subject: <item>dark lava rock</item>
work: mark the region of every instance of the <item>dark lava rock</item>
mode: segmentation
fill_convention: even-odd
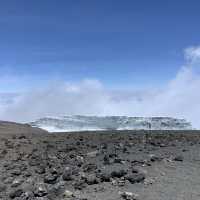
[[[104,150],[108,148],[108,145],[105,143],[101,145],[101,149],[105,149]]]
[[[17,197],[19,197],[23,194],[23,190],[21,189],[18,189],[11,191],[9,195],[10,198],[13,199]]]
[[[92,174],[86,177],[86,182],[88,185],[92,185],[100,183],[99,182],[97,178],[94,174]]]
[[[48,193],[46,186],[43,184],[37,184],[35,189],[34,192],[34,196],[37,197],[42,197],[47,195]]]
[[[61,181],[53,185],[52,186],[48,191],[48,195],[47,196],[48,198],[53,200],[57,198],[58,196],[62,195],[65,189],[65,183],[62,181]]]
[[[96,164],[88,163],[89,164],[85,164],[83,167],[83,171],[85,172],[89,172],[94,171],[97,169],[97,165]]]
[[[67,167],[64,171],[62,177],[64,181],[69,181],[73,180],[72,174],[72,170],[71,169]]]
[[[141,173],[136,173],[134,174],[133,174],[126,176],[126,178],[129,182],[133,184],[136,183],[143,182],[145,178],[145,175]]]
[[[79,190],[81,190],[85,188],[86,187],[85,182],[85,180],[81,179],[77,180],[75,180],[77,181],[73,183],[74,189]]]
[[[26,139],[26,136],[24,135],[22,135],[17,138],[21,140],[22,139]]]
[[[17,187],[21,185],[24,181],[22,178],[17,178],[19,179],[15,179],[11,185],[11,187]]]
[[[132,169],[132,173],[136,174],[134,173],[139,173],[139,170],[134,168]]]
[[[1,151],[1,155],[5,155],[9,152],[5,149]]]
[[[103,159],[104,163],[104,165],[109,165],[110,163],[110,161],[109,156],[105,155]]]
[[[110,153],[112,154],[109,154],[109,158],[114,158],[118,157],[118,155],[114,153]]]
[[[130,192],[122,192],[121,195],[122,198],[126,200],[137,200],[137,195]]]
[[[123,147],[123,151],[122,149],[123,153],[128,153],[128,149],[125,147]]]
[[[34,195],[32,191],[27,191],[25,192],[20,196],[20,200],[34,200],[34,198],[35,200]]]
[[[17,176],[21,175],[21,170],[20,169],[16,169],[12,171],[11,174]]]
[[[31,158],[29,161],[29,165],[32,166],[36,166],[40,165],[41,161],[40,159],[36,158],[37,159]]]
[[[176,156],[174,159],[174,161],[178,161],[182,162],[184,158],[182,157],[184,156]]]
[[[7,186],[1,183],[0,184],[0,193],[5,191],[7,187]]]
[[[103,182],[110,182],[111,176],[111,174],[103,172],[103,173],[100,174],[99,177],[102,183]]]
[[[128,173],[124,170],[119,170],[117,171],[112,171],[111,173],[111,177],[114,178],[120,178],[126,175]]]
[[[114,163],[117,163],[121,164],[122,163],[122,159],[118,158],[115,158],[114,161]]]
[[[162,161],[162,158],[160,157],[155,155],[151,155],[150,161],[152,162],[161,161]]]
[[[36,173],[39,174],[44,174],[45,172],[46,171],[44,166],[38,166],[35,170]]]
[[[44,179],[44,183],[53,184],[55,184],[58,177],[56,174],[49,174],[45,176]]]
[[[53,168],[50,169],[50,173],[54,175],[56,175],[60,173],[60,169],[58,168],[53,167]]]

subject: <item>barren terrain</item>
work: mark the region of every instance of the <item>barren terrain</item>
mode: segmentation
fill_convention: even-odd
[[[198,131],[120,131],[98,132],[62,133],[50,134],[40,129],[34,128],[27,125],[22,125],[13,123],[1,122],[0,127],[0,199],[5,200],[9,199],[28,200],[61,200],[65,199],[82,200],[118,200],[122,199],[155,200],[200,200],[200,135]]]

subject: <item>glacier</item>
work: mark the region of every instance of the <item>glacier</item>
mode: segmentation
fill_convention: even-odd
[[[50,132],[63,132],[86,131],[90,131],[111,130],[193,130],[191,123],[184,119],[180,119],[168,117],[139,117],[117,116],[89,116],[75,115],[73,116],[51,117],[45,117],[29,123],[31,126],[41,128]]]

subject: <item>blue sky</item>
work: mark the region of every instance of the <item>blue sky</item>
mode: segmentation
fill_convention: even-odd
[[[186,47],[198,45],[200,42],[199,34],[200,30],[199,22],[200,18],[200,1],[196,0],[150,0],[74,0],[29,0],[10,0],[4,1],[0,0],[0,71],[1,75],[5,81],[0,87],[0,92],[13,91],[23,89],[27,87],[39,87],[40,83],[46,82],[57,79],[61,79],[67,81],[78,81],[87,78],[98,79],[109,88],[129,88],[158,87],[163,85],[174,77],[181,66],[184,62],[183,51]],[[15,77],[19,77],[20,81]]]

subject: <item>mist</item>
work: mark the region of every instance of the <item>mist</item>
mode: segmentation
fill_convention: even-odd
[[[0,101],[0,119],[5,120],[21,122],[28,122],[42,117],[51,116],[74,115],[116,115],[139,116],[149,117],[156,116],[184,118],[191,122],[194,128],[200,129],[200,79],[200,46],[187,48],[184,52],[185,56],[185,65],[181,67],[176,76],[167,83],[166,86],[161,89],[155,88],[151,90],[150,89],[133,91],[121,90],[111,90],[104,86],[104,84],[98,80],[94,79],[86,79],[79,82],[70,82],[62,81],[54,82],[46,86],[42,86],[38,89],[33,89],[19,95],[12,101]]]

